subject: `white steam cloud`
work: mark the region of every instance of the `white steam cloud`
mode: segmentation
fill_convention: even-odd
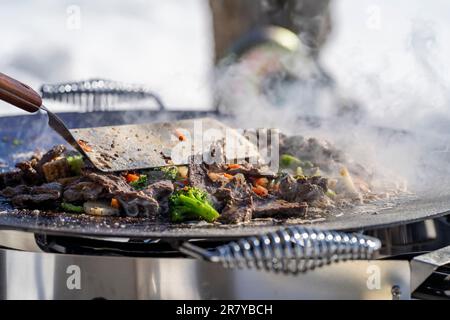
[[[276,82],[276,86],[268,86],[253,76],[254,67],[245,62],[218,71],[217,87],[220,94],[222,109],[232,109],[238,120],[237,125],[251,127],[278,127],[284,132],[324,138],[331,141],[351,155],[355,160],[373,169],[376,176],[387,177],[394,180],[405,178],[413,191],[430,192],[435,195],[447,193],[450,189],[450,98],[448,72],[449,64],[445,51],[446,44],[438,24],[432,20],[410,19],[408,32],[399,37],[389,38],[389,32],[383,32],[385,43],[396,43],[383,52],[377,49],[375,54],[364,54],[374,43],[368,42],[344,51],[346,55],[340,55],[338,49],[331,64],[325,50],[326,70],[331,70],[335,81],[327,82],[326,77],[314,63],[303,58],[306,53],[301,53],[285,58],[286,69],[298,76],[301,81]],[[299,121],[299,118],[321,119],[309,126],[310,121]],[[367,29],[362,32],[373,32]]]

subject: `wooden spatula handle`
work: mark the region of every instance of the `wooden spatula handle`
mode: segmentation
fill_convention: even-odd
[[[0,99],[5,101],[15,106],[28,112],[33,113],[39,110],[42,103],[42,99],[39,94],[32,89],[28,86],[0,72]]]

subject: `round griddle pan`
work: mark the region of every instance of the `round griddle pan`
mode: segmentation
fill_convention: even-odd
[[[306,218],[285,220],[257,220],[245,225],[232,226],[215,224],[197,223],[177,225],[136,218],[101,217],[53,212],[15,210],[5,201],[0,201],[0,229],[17,230],[68,236],[119,237],[147,239],[155,238],[162,239],[184,239],[205,238],[224,239],[255,235],[291,224],[304,224],[314,227],[337,230],[353,231],[373,229],[393,226],[420,221],[445,215],[450,213],[450,195],[430,196],[423,193],[419,196],[405,196],[398,199],[378,202],[341,211],[332,212],[318,216],[311,215]],[[0,162],[4,163],[5,168],[13,164],[21,153],[40,148],[44,150],[55,144],[64,142],[59,136],[47,127],[45,114],[29,115],[0,118]],[[144,111],[119,111],[80,113],[64,113],[59,115],[70,126],[96,126],[145,121],[156,121],[197,117],[198,116],[214,116],[215,113],[162,111]],[[395,134],[390,128],[389,135]],[[220,120],[224,119],[219,115],[215,114]],[[27,140],[27,145],[20,144]]]
[[[0,204],[0,229],[6,229],[67,236],[112,237],[120,237],[146,239],[224,239],[251,236],[274,230],[282,226],[300,224],[330,230],[355,231],[370,230],[379,228],[396,226],[438,217],[450,213],[450,197],[431,198],[421,199],[409,197],[403,199],[399,199],[388,205],[381,203],[362,208],[358,207],[342,212],[337,212],[328,214],[319,219],[315,218],[282,220],[275,220],[269,219],[252,221],[251,223],[243,225],[226,225],[199,223],[185,224],[179,224],[160,223],[141,218],[99,217],[53,212],[40,212],[14,210],[6,203]]]

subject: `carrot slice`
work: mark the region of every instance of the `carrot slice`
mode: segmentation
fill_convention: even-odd
[[[91,152],[92,151],[92,147],[89,146],[86,141],[82,140],[79,140],[77,141],[79,146],[83,149],[83,151],[87,152]]]
[[[127,174],[125,178],[126,178],[126,180],[128,183],[138,181],[139,179],[139,175],[128,173],[130,174]]]
[[[176,137],[180,140],[178,141],[184,141],[186,140],[186,136],[180,131],[181,130],[175,129],[175,133]]]
[[[234,176],[230,174],[226,173],[223,173],[223,176],[228,179],[232,179]]]
[[[116,198],[112,198],[111,201],[111,207],[119,209],[120,207],[119,202]]]
[[[241,166],[240,164],[230,164],[226,167],[230,170],[234,169],[238,169],[242,167]]]
[[[269,183],[268,179],[264,177],[260,177],[262,178],[259,178],[254,181],[254,185],[257,186],[261,186],[267,188],[267,187]]]
[[[263,196],[264,197],[268,195],[268,190],[262,186],[258,185],[258,186],[252,188],[252,191],[256,194],[260,196]]]

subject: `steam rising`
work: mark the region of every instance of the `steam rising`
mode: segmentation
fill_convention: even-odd
[[[330,79],[313,60],[307,58],[308,51],[285,55],[281,58],[282,71],[275,74],[278,79],[268,84],[254,76],[255,66],[245,61],[218,70],[217,84],[222,108],[236,114],[238,125],[250,127],[276,127],[288,134],[299,134],[327,139],[345,151],[354,159],[373,171],[375,180],[407,181],[410,190],[418,192],[431,192],[435,195],[444,194],[450,190],[450,146],[449,87],[445,61],[440,57],[441,40],[432,21],[413,20],[407,39],[398,39],[404,43],[403,51],[387,53],[383,56],[377,56],[374,61],[366,61],[372,68],[358,68],[365,63],[363,55],[338,57],[348,69],[347,77],[332,77],[336,82]],[[296,80],[283,81],[294,76]],[[273,73],[265,77],[273,77]]]

